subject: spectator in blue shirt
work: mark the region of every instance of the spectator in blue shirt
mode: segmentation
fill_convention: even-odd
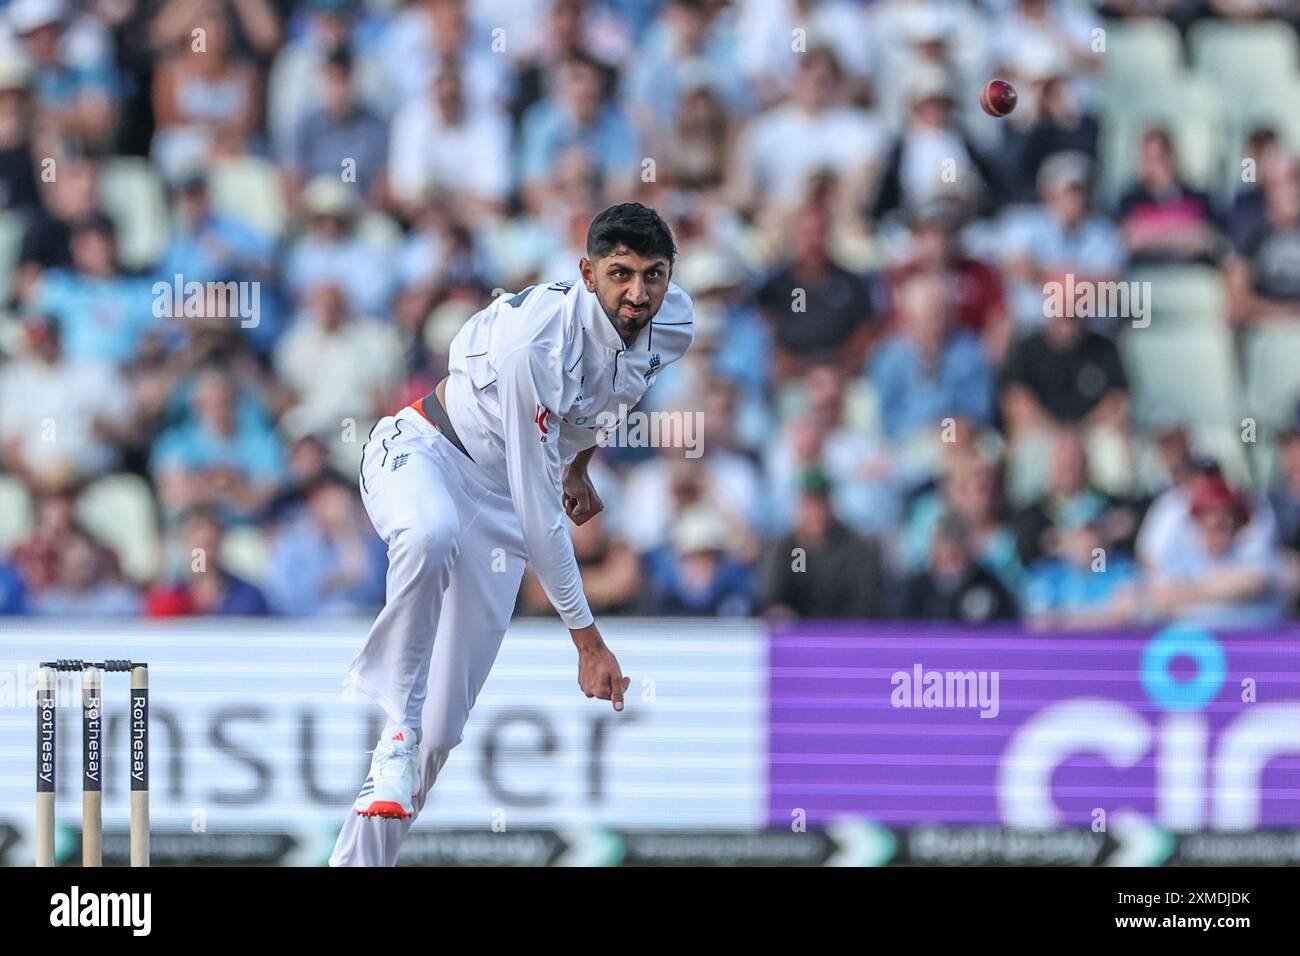
[[[77,42],[68,42],[67,29],[73,22],[64,0],[12,0],[6,11],[10,25],[21,40],[25,52],[32,62],[34,90],[42,110],[49,118],[57,121],[60,132],[77,137],[94,146],[107,146],[116,128],[118,81],[111,57],[111,43],[89,40],[103,28],[83,30]]]
[[[1081,495],[1072,499],[1057,512],[1051,555],[1038,561],[1030,568],[1023,588],[1021,606],[1031,629],[1054,629],[1097,628],[1121,623],[1131,616],[1132,599],[1137,579],[1137,566],[1131,558],[1106,547],[1099,527],[1108,506],[1100,496]]]
[[[0,616],[24,615],[28,613],[28,604],[26,592],[22,579],[15,566],[7,561],[0,560]]]
[[[95,213],[72,223],[70,244],[74,268],[50,270],[43,275],[34,293],[33,310],[52,315],[60,322],[66,356],[72,361],[89,361],[125,364],[135,356],[142,338],[159,324],[154,315],[152,284],[149,280],[120,275],[116,261],[116,230],[111,220],[101,213]]]
[[[279,614],[297,616],[329,616],[354,614],[377,608],[384,603],[387,559],[385,543],[373,532],[359,500],[354,484],[336,473],[328,472],[316,480],[307,492],[306,505],[274,534],[265,588],[273,610]]]
[[[155,445],[151,465],[164,510],[173,518],[198,505],[216,507],[224,520],[248,520],[259,514],[273,495],[283,470],[283,453],[275,433],[251,417],[238,415],[234,381],[228,370],[213,363],[198,374],[193,388],[194,421],[165,431]]]
[[[947,417],[965,418],[984,425],[991,421],[994,401],[993,376],[979,340],[969,333],[953,329],[948,311],[948,299],[941,278],[923,273],[909,279],[899,291],[900,329],[884,340],[870,369],[879,397],[882,422],[886,436],[899,443],[915,437],[915,431],[926,429],[936,436],[939,423]]]
[[[672,532],[672,544],[649,553],[646,558],[647,586],[643,613],[655,615],[742,616],[753,612],[757,587],[754,574],[727,554],[727,528],[720,516],[705,506],[698,506],[683,513]]]
[[[639,171],[637,138],[618,110],[604,102],[603,73],[596,62],[581,55],[573,55],[559,68],[557,96],[539,101],[524,114],[522,126],[522,164],[521,175],[526,200],[531,209],[541,209],[546,198],[546,186],[556,157],[570,146],[578,145],[591,155],[607,189],[629,183]]]
[[[240,295],[239,304],[255,307],[252,315],[214,313],[205,316],[206,320],[242,328],[260,352],[268,349],[282,323],[280,311],[276,307],[274,272],[276,248],[274,241],[243,221],[212,208],[206,175],[201,169],[193,168],[186,172],[176,187],[174,195],[176,213],[172,237],[158,268],[160,281],[174,286],[180,284],[182,302],[186,296],[186,284],[193,282],[208,283],[244,282],[251,286]],[[251,283],[257,283],[255,298]],[[230,304],[222,303],[228,312]]]

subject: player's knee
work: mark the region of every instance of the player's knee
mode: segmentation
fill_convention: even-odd
[[[455,554],[459,533],[459,522],[455,513],[435,512],[421,515],[405,533],[406,545],[421,555],[436,562],[442,561]]]

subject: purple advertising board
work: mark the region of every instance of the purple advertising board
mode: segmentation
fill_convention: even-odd
[[[1214,632],[1194,626],[1072,635],[1030,633],[1014,628],[968,629],[945,625],[883,626],[794,623],[774,630],[770,647],[769,818],[774,825],[789,826],[792,816],[804,815],[810,826],[824,826],[841,817],[864,817],[885,825],[986,823],[1018,827],[1088,826],[1117,813],[1136,815],[1178,832],[1300,826],[1300,628]]]

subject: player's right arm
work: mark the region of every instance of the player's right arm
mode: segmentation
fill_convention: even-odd
[[[497,385],[501,411],[507,479],[529,557],[545,592],[571,633],[580,656],[579,684],[589,697],[612,700],[616,710],[622,710],[623,694],[629,684],[611,651],[605,645],[587,603],[571,539],[565,525],[557,417],[553,413],[561,390],[557,374],[545,348],[528,344],[509,352],[499,364]]]

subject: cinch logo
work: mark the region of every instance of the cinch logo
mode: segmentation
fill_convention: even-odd
[[[534,420],[543,435],[550,433],[546,423],[546,419],[549,414],[548,410],[539,404],[537,404]]]
[[[1059,767],[1075,758],[1099,759],[1116,768],[1129,769],[1151,764],[1156,782],[1155,822],[1170,830],[1253,830],[1260,826],[1263,813],[1261,789],[1265,767],[1272,761],[1300,752],[1300,704],[1294,701],[1256,702],[1214,733],[1207,712],[1230,674],[1224,648],[1210,631],[1190,625],[1171,625],[1155,635],[1143,650],[1138,673],[1147,698],[1164,712],[1156,721],[1120,701],[1096,697],[1060,701],[1044,708],[1019,727],[999,759],[998,776],[1000,816],[1007,825],[1033,828],[1059,826],[1064,817],[1053,796],[1053,777]],[[1180,658],[1195,662],[1196,675],[1182,680],[1170,668]]]
[[[134,936],[148,936],[151,930],[151,893],[88,893],[82,896],[77,885],[73,885],[68,893],[56,893],[51,898],[50,925],[56,927],[131,927]]]

